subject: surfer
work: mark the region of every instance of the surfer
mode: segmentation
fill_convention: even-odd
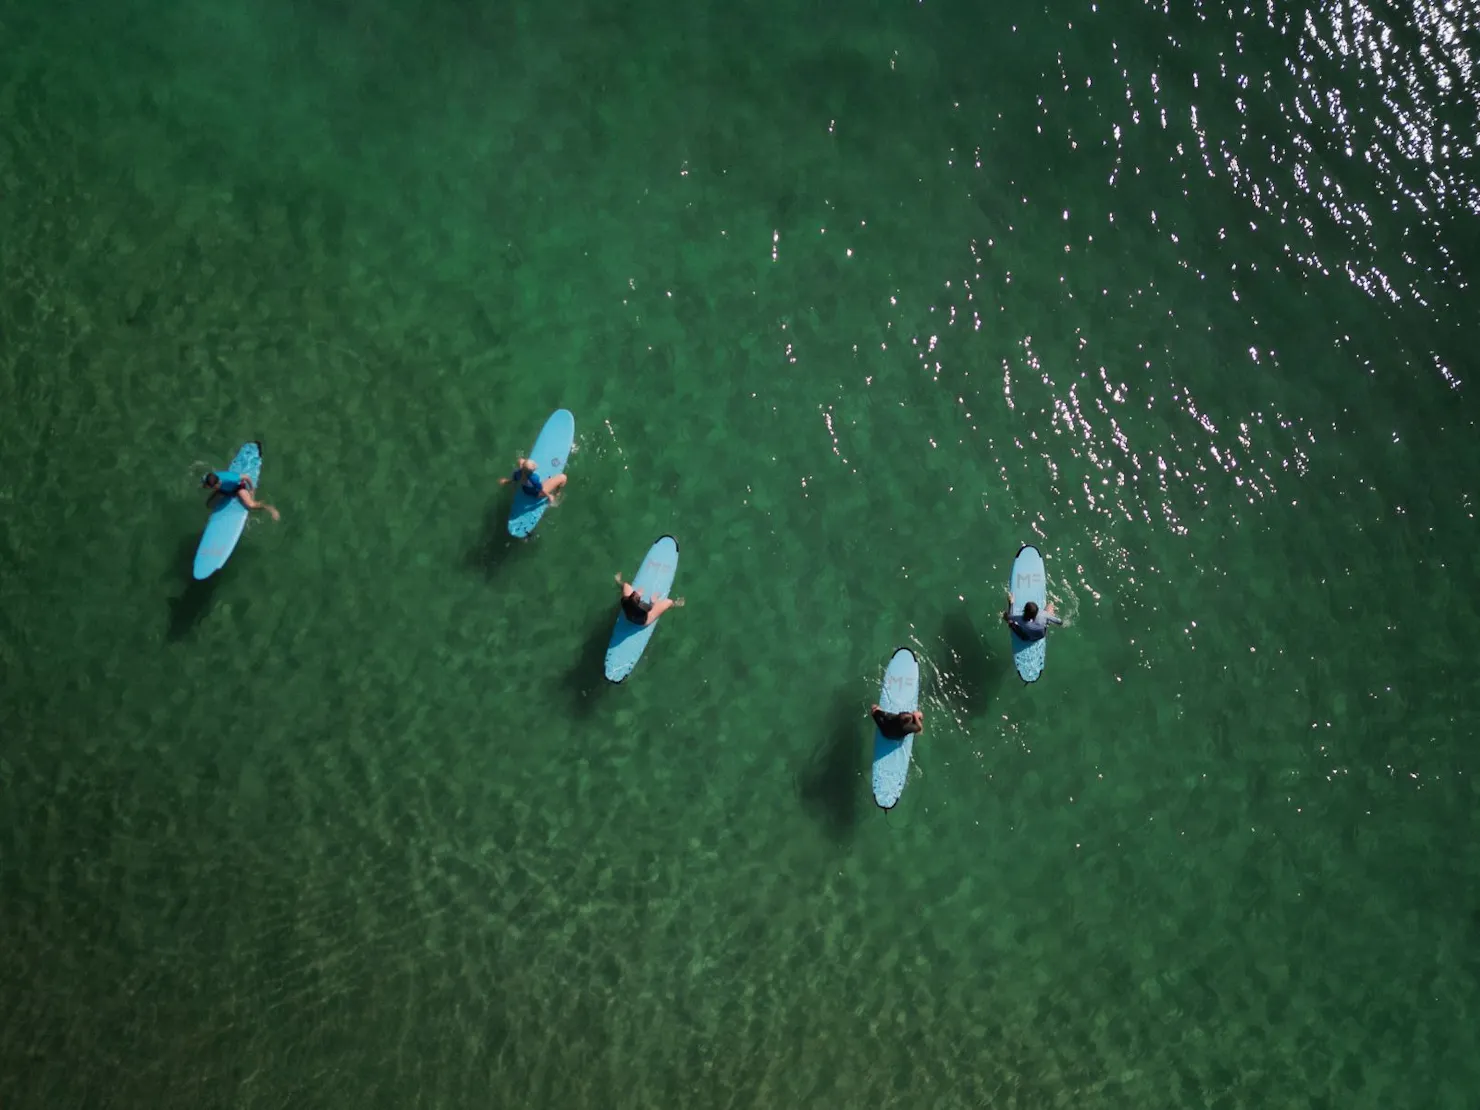
[[[1044,639],[1051,624],[1061,626],[1065,623],[1054,614],[1054,605],[1048,604],[1041,612],[1035,602],[1026,602],[1020,617],[1012,616],[1013,595],[1009,592],[1007,609],[1002,613],[1002,618],[1022,640],[1029,642],[1034,642]]]
[[[670,608],[682,607],[685,603],[683,598],[673,599],[665,597],[643,598],[642,592],[623,580],[621,573],[616,573],[615,580],[622,590],[620,608],[625,617],[635,625],[642,627],[654,622]]]
[[[499,479],[501,485],[517,481],[525,494],[533,498],[548,500],[552,508],[559,504],[558,493],[568,480],[563,473],[542,479],[538,472],[537,465],[532,459],[520,457],[511,476]]]
[[[212,491],[207,504],[212,504],[217,496],[233,497],[250,511],[266,511],[274,521],[280,520],[279,511],[272,505],[258,500],[253,496],[255,489],[252,479],[244,474],[224,470],[207,473],[202,479],[202,486]]]
[[[892,713],[882,709],[878,704],[871,707],[871,715],[884,738],[890,740],[903,740],[908,736],[923,733],[923,717],[920,711]]]

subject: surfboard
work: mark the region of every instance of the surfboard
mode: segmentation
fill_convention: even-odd
[[[1041,610],[1047,605],[1046,576],[1042,555],[1032,545],[1023,545],[1014,559],[1010,589],[1013,595],[1012,616],[1021,616],[1026,602],[1033,601]],[[1009,627],[1014,664],[1023,682],[1034,682],[1040,677],[1046,662],[1046,638],[1036,641],[1026,641]]]
[[[876,803],[885,810],[893,809],[905,789],[915,736],[911,735],[901,740],[887,740],[876,725],[872,771],[872,787]],[[905,646],[896,650],[885,671],[878,703],[883,710],[894,713],[918,710],[919,697],[919,663],[913,651]]]
[[[193,576],[196,580],[203,580],[223,567],[234,550],[246,526],[249,510],[235,497],[218,496],[213,501],[211,511],[194,559]],[[243,445],[226,469],[250,477],[254,486],[258,485],[262,463],[262,451],[260,442],[253,441]]]
[[[605,677],[611,682],[620,683],[628,677],[641,657],[656,627],[667,615],[660,616],[657,621],[641,626],[635,624],[619,611],[604,660]],[[652,545],[632,582],[635,589],[641,590],[645,598],[669,596],[679,559],[678,545],[674,537],[665,535]]]
[[[567,410],[559,409],[548,418],[527,456],[536,463],[539,476],[543,479],[563,473],[574,441],[575,427],[573,415]],[[513,537],[524,538],[531,534],[550,505],[547,499],[531,497],[517,484],[509,515],[508,530]]]

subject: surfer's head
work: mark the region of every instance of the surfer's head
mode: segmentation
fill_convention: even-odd
[[[218,487],[220,483],[218,475],[214,472],[209,472],[200,480],[203,487],[214,489]]]
[[[1039,610],[1035,602],[1029,601],[1024,604],[1023,611],[1023,616],[1025,620],[1031,621],[1035,619]]]

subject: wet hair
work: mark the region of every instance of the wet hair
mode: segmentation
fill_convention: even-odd
[[[1035,602],[1029,601],[1024,604],[1023,611],[1023,616],[1025,620],[1031,621],[1037,616],[1039,609]]]
[[[209,472],[200,480],[203,487],[215,488],[219,483],[219,479],[214,472]]]

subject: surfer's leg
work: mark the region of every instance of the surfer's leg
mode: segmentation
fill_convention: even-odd
[[[568,480],[564,474],[559,474],[546,479],[542,482],[541,491],[552,507],[558,505],[560,499],[558,494]]]
[[[672,599],[666,598],[661,598],[654,601],[648,615],[648,619],[647,623],[651,623],[670,608],[674,607],[675,603]]]

